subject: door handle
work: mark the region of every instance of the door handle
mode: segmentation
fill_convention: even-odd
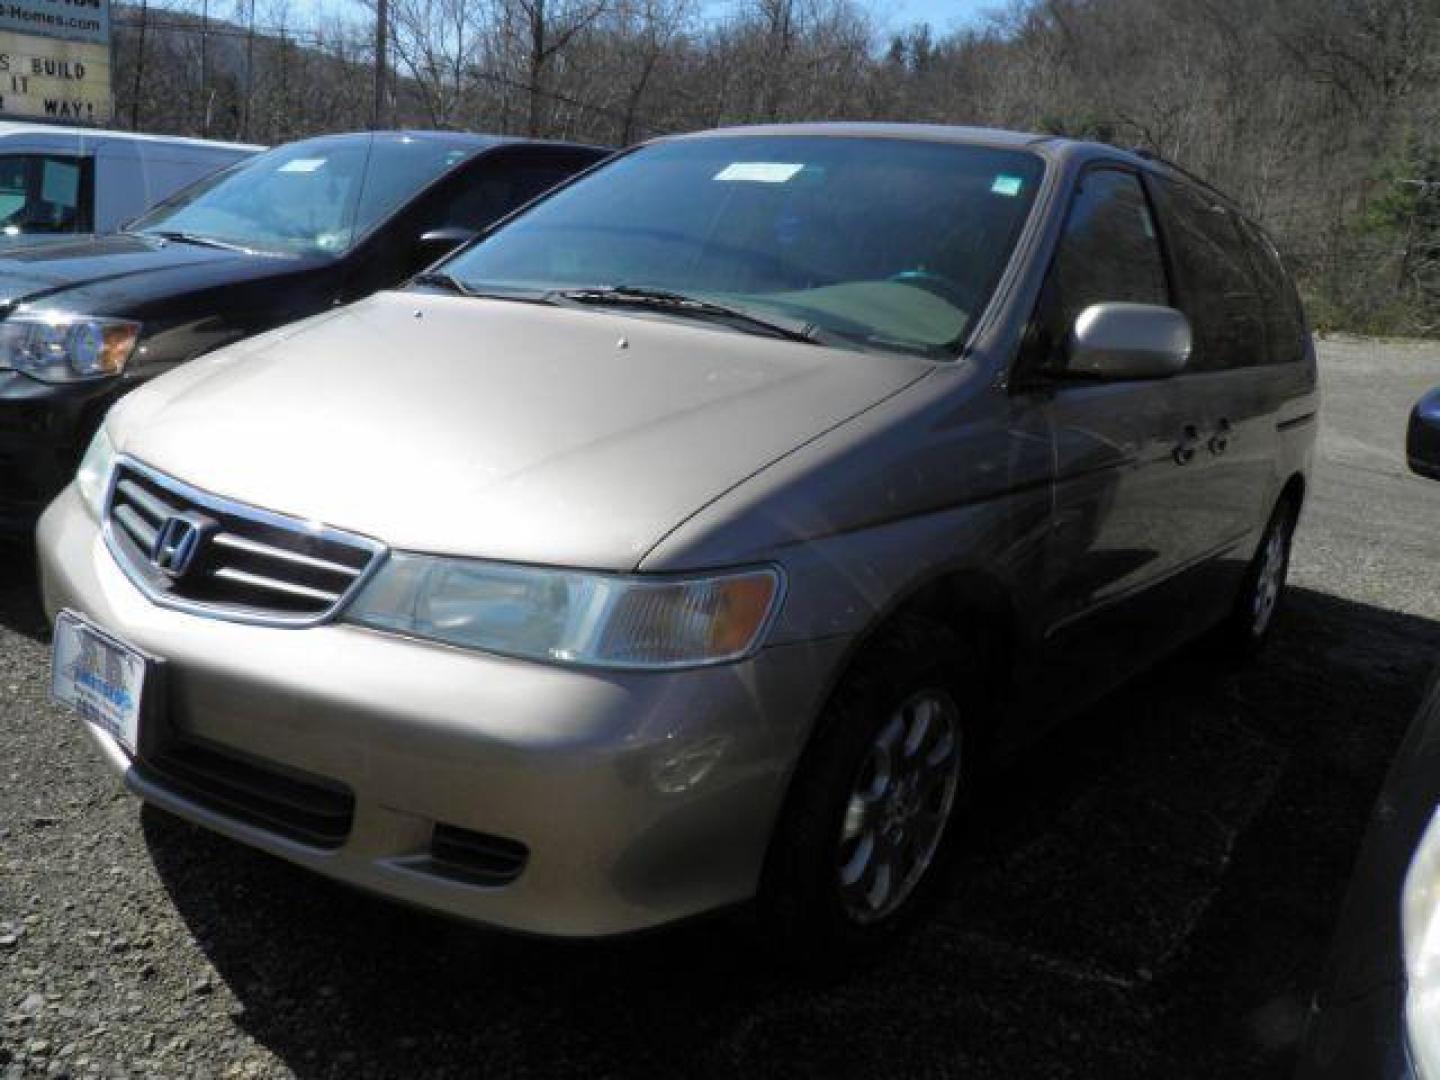
[[[1189,464],[1194,458],[1201,440],[1198,428],[1191,423],[1184,426],[1180,442],[1174,447],[1173,456],[1176,463],[1183,466]]]
[[[1212,455],[1219,456],[1225,453],[1228,447],[1233,430],[1231,423],[1226,419],[1221,419],[1214,434],[1209,441],[1208,447]]]

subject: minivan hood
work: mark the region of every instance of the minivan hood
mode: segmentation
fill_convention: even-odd
[[[212,493],[376,537],[396,549],[626,571],[681,521],[766,465],[928,374],[934,365],[918,358],[858,352],[761,337],[674,319],[433,294],[392,292],[196,361],[131,393],[111,417],[112,435],[122,452]]]
[[[930,361],[796,343],[661,318],[412,292],[385,292],[348,308],[196,360],[128,395],[110,421],[120,451],[214,494],[373,536],[396,549],[627,571],[680,521],[778,458],[930,373]]]
[[[301,259],[250,253],[121,233],[0,249],[0,306],[27,303],[97,315],[122,315],[138,304],[163,296],[257,278],[294,269]]]

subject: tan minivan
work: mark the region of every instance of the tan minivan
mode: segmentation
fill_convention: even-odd
[[[555,935],[613,935],[751,900],[786,940],[843,956],[884,944],[934,897],[978,774],[1162,655],[1212,627],[1237,649],[1255,649],[1271,628],[1306,487],[1318,407],[1314,353],[1293,287],[1271,244],[1231,202],[1171,167],[1105,146],[1005,132],[895,125],[819,125],[730,130],[660,140],[621,155],[560,189],[400,289],[218,351],[144,386],[115,407],[73,484],[39,527],[45,598],[56,621],[54,686],[134,793],[187,819],[367,889],[497,926]]]

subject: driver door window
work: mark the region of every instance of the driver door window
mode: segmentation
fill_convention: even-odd
[[[1134,174],[1109,167],[1085,173],[1075,193],[1060,243],[1047,276],[1032,329],[1031,355],[1036,365],[1054,370],[1063,366],[1063,348],[1076,319],[1090,305],[1105,302],[1129,302],[1162,305],[1170,304],[1167,277],[1152,212],[1141,184]]]

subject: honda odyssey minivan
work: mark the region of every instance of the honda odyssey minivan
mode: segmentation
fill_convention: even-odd
[[[897,125],[806,125],[726,130],[659,140],[621,155],[544,198],[414,282],[220,351],[145,385],[116,406],[39,530],[45,601],[55,620],[53,684],[133,793],[192,821],[362,888],[495,926],[561,936],[614,935],[753,900],[767,927],[795,947],[843,957],[874,949],[915,920],[938,891],[981,774],[1157,658],[1205,631],[1245,653],[1271,632],[1307,483],[1318,408],[1314,352],[1291,279],[1262,231],[1222,195],[1168,165],[1105,146],[997,131]]]

